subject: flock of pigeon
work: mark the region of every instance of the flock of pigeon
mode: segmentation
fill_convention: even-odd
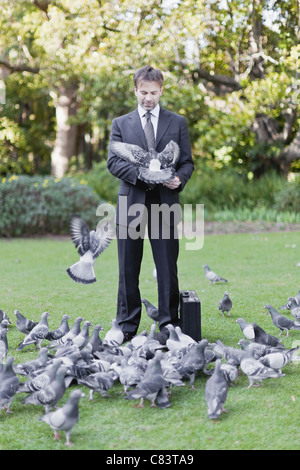
[[[37,357],[22,363],[15,363],[14,357],[10,355],[7,336],[11,323],[7,315],[0,309],[0,407],[9,412],[15,394],[26,394],[21,404],[43,406],[45,413],[39,418],[52,428],[55,440],[59,438],[59,431],[65,431],[66,445],[71,445],[70,436],[72,429],[79,419],[79,401],[84,395],[82,387],[72,390],[64,406],[56,407],[69,387],[76,383],[89,389],[89,399],[93,401],[95,392],[104,397],[109,396],[109,391],[116,382],[122,384],[125,399],[140,401],[133,406],[142,407],[146,399],[154,407],[167,408],[171,406],[171,395],[173,387],[186,385],[187,380],[193,390],[196,375],[202,373],[208,377],[205,386],[205,396],[208,419],[217,420],[224,411],[229,388],[241,373],[249,378],[249,388],[268,378],[278,378],[285,375],[282,371],[284,366],[295,359],[299,348],[286,349],[278,338],[267,333],[256,323],[247,323],[242,317],[236,320],[244,336],[236,348],[224,345],[220,339],[211,344],[206,338],[198,341],[183,333],[179,326],[168,325],[169,337],[156,332],[158,309],[148,301],[142,298],[147,314],[153,321],[149,332],[145,331],[135,335],[129,342],[124,343],[124,336],[116,320],[112,320],[112,325],[101,340],[99,335],[103,328],[100,324],[95,325],[90,336],[92,323],[80,316],[69,326],[69,315],[63,315],[60,325],[54,330],[50,330],[48,323],[48,313],[44,311],[39,322],[32,321],[15,309],[16,327],[24,336],[16,351],[35,346]],[[289,310],[295,321],[283,316],[270,305],[265,306],[277,328],[288,335],[291,329],[300,330],[300,289],[296,297],[290,297],[285,305],[279,308]],[[230,314],[232,302],[226,291],[218,306],[222,313]],[[228,282],[204,265],[205,274],[210,283]]]

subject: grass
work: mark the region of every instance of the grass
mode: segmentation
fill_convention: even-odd
[[[121,386],[117,383],[109,392],[109,399],[96,394],[92,403],[85,397],[80,401],[80,420],[71,435],[75,450],[258,450],[299,450],[299,386],[300,372],[299,363],[294,362],[285,367],[285,378],[264,380],[261,387],[247,390],[248,378],[241,375],[230,389],[226,403],[227,412],[215,423],[207,418],[204,390],[207,377],[201,373],[196,378],[194,391],[188,386],[175,388],[171,397],[171,407],[165,410],[150,408],[148,401],[143,409],[133,408],[133,402],[125,400]],[[264,304],[269,303],[276,307],[284,304],[289,296],[298,293],[300,268],[296,266],[299,260],[300,232],[278,233],[211,235],[205,237],[203,249],[196,251],[186,251],[185,240],[181,240],[181,249],[178,267],[179,271],[180,289],[195,289],[201,301],[202,313],[202,336],[213,342],[218,338],[228,345],[235,346],[243,334],[234,319],[242,317],[251,322],[255,321],[271,334],[278,335],[269,315],[265,315]],[[0,240],[0,308],[6,311],[12,322],[8,336],[10,351],[18,363],[36,357],[36,349],[29,347],[19,352],[15,349],[24,336],[15,327],[14,309],[37,321],[44,310],[50,312],[49,325],[51,329],[57,327],[63,314],[71,314],[70,325],[79,314],[94,323],[101,323],[105,330],[109,329],[116,312],[118,266],[115,240],[96,262],[97,283],[87,286],[74,283],[64,271],[78,258],[71,241],[63,238],[24,239]],[[21,404],[24,394],[15,396],[11,409],[14,413],[7,415],[0,411],[0,450],[65,450],[64,439],[54,442],[51,429],[38,419],[43,413],[43,407]],[[156,283],[152,278],[153,263],[149,244],[146,240],[140,282],[141,294],[153,303],[157,303]],[[228,284],[209,286],[202,268],[204,263],[229,280]],[[217,306],[227,288],[233,301],[232,317],[222,318]],[[300,331],[291,331],[289,337],[282,336],[284,345],[289,348],[300,340]],[[149,330],[151,322],[144,310],[140,328]],[[61,404],[70,393],[69,388]]]

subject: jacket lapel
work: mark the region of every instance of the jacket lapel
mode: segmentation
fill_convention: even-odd
[[[160,112],[159,117],[157,132],[156,141],[156,147],[157,147],[161,139],[167,130],[171,123],[172,119],[172,114],[162,108],[160,108]]]
[[[136,110],[129,114],[128,118],[129,118],[130,125],[134,134],[136,135],[139,141],[139,144],[142,148],[147,149],[147,144],[143,128],[141,122],[140,116],[139,115],[137,107]]]

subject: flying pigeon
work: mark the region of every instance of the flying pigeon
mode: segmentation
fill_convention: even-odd
[[[264,331],[260,326],[255,323],[253,323],[253,327],[255,338],[254,336],[254,341],[263,344],[270,346],[280,347],[284,347],[281,342],[278,338]]]
[[[36,322],[27,318],[17,310],[14,311],[14,312],[17,318],[16,326],[19,331],[27,335],[38,323],[39,322]]]
[[[49,315],[49,313],[48,312],[44,312],[41,317],[41,319],[39,323],[26,335],[24,339],[18,346],[17,350],[19,351],[23,349],[25,347],[29,345],[34,344],[40,348],[43,340],[46,336],[49,331],[48,321],[47,319]]]
[[[83,392],[78,389],[76,389],[71,392],[66,404],[59,408],[54,411],[45,414],[38,419],[45,422],[51,427],[54,432],[54,439],[59,439],[60,437],[57,431],[65,431],[66,440],[65,444],[68,446],[72,445],[70,438],[71,433],[73,428],[79,420],[79,404],[80,398],[85,396]]]
[[[158,308],[151,304],[148,300],[143,298],[142,300],[141,298],[141,302],[145,305],[146,311],[148,315],[154,322],[158,322],[159,320],[159,312]]]
[[[263,380],[270,378],[277,378],[285,375],[271,368],[266,366],[249,354],[247,352],[242,359],[240,365],[242,372],[248,377],[249,383],[248,388],[252,387],[257,381],[259,386]]]
[[[210,282],[210,284],[214,284],[217,282],[228,282],[228,280],[220,276],[211,270],[207,264],[205,264],[203,265],[205,276]]]
[[[5,363],[4,367],[0,375],[0,408],[6,408],[6,412],[10,414],[10,407],[14,397],[17,392],[19,385],[19,379],[15,373],[13,369],[14,356],[8,356]]]
[[[236,323],[238,323],[246,339],[253,341],[255,338],[254,328],[253,325],[247,322],[242,318],[238,318],[235,322]]]
[[[155,184],[164,183],[172,180],[175,175],[175,166],[179,158],[180,152],[178,144],[173,141],[170,141],[162,152],[158,153],[153,148],[147,151],[136,145],[115,141],[110,143],[110,150],[119,157],[135,166],[138,170],[138,178],[143,181],[149,184]]]
[[[228,291],[225,291],[223,298],[220,300],[218,309],[222,312],[222,316],[224,317],[224,313],[226,312],[229,317],[232,306],[232,301],[229,296]]]
[[[205,385],[205,397],[207,405],[207,410],[208,418],[214,420],[219,418],[222,412],[227,412],[224,408],[228,393],[228,384],[224,376],[223,372],[221,368],[221,360],[217,359],[215,363],[215,367],[212,375],[210,376]]]
[[[67,372],[67,368],[64,366],[60,366],[53,381],[49,385],[37,391],[32,393],[23,399],[22,404],[27,404],[40,405],[44,406],[46,414],[51,410],[51,408],[55,407],[59,400],[63,397],[66,390],[65,379]]]
[[[282,315],[273,307],[269,304],[268,304],[263,308],[267,309],[271,316],[272,321],[275,326],[279,329],[280,329],[280,334],[278,335],[281,335],[283,331],[286,331],[286,336],[289,336],[289,330],[300,330],[300,323],[297,323]]]
[[[96,230],[91,230],[85,221],[81,218],[77,216],[71,217],[70,228],[71,238],[77,249],[80,256],[80,260],[67,269],[67,272],[73,280],[79,283],[87,284],[96,282],[94,267],[95,260],[109,245],[114,236],[115,230],[114,232],[113,220],[98,224]]]
[[[120,346],[123,342],[124,338],[124,334],[119,325],[116,319],[112,319],[112,326],[107,332],[103,340],[103,344],[106,344],[112,346]]]
[[[71,317],[67,314],[66,314],[62,316],[62,317],[60,326],[56,329],[48,332],[46,336],[45,335],[45,339],[49,341],[53,341],[59,339],[69,332],[70,328],[69,329],[68,319]]]

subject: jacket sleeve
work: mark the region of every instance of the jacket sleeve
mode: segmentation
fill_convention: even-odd
[[[182,191],[187,182],[191,176],[193,172],[194,168],[194,163],[192,158],[190,138],[188,129],[185,118],[182,117],[182,120],[180,128],[180,136],[179,140],[180,154],[179,160],[177,164],[176,171],[176,175],[181,179],[181,184],[178,188],[178,191]]]
[[[129,163],[117,156],[110,150],[109,151],[107,163],[107,167],[111,174],[120,179],[134,185],[137,183],[137,170],[135,166]],[[112,122],[110,138],[110,142],[115,141],[122,142],[122,134],[118,124],[118,118],[115,118]]]

